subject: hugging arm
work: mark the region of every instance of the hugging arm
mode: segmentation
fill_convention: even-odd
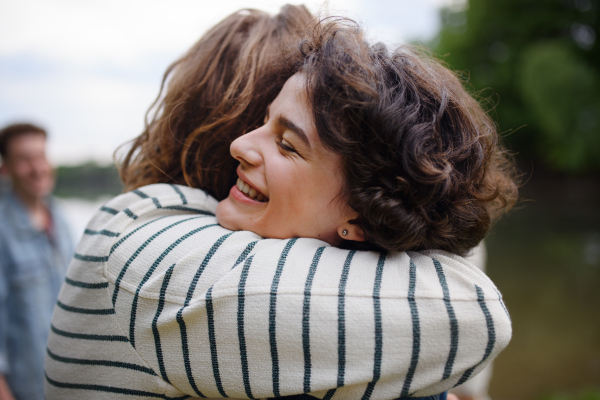
[[[249,232],[231,232],[217,225],[212,213],[217,202],[198,190],[172,185],[152,185],[116,198],[104,207],[90,223],[87,234],[78,247],[55,312],[47,359],[47,398],[76,398],[84,391],[101,395],[126,390],[165,395],[167,399],[185,396],[216,398],[259,398],[304,393],[326,399],[391,399],[409,395],[422,396],[442,392],[465,380],[481,369],[505,347],[510,337],[510,321],[492,281],[462,258],[441,252],[402,253],[392,254],[341,250],[314,239],[268,240]],[[86,370],[79,365],[86,360]]]

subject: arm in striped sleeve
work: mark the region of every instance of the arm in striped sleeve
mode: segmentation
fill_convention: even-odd
[[[148,369],[175,393],[212,398],[260,398],[302,393],[329,399],[393,399],[403,396],[436,394],[462,382],[480,370],[506,346],[510,337],[510,321],[495,287],[487,277],[462,258],[441,252],[384,254],[341,250],[314,239],[271,240],[261,238],[250,232],[230,232],[216,225],[214,217],[188,210],[207,210],[206,195],[189,188],[178,187],[182,194],[177,205],[169,184],[140,188],[138,197],[143,200],[129,211],[134,217],[125,229],[105,227],[105,232],[119,232],[106,263],[109,301],[114,307],[119,333],[139,357],[135,364]]]
[[[277,396],[305,392],[321,398],[350,399],[393,399],[403,396],[425,396],[439,393],[465,381],[484,367],[507,345],[511,335],[510,320],[497,290],[489,278],[463,259],[443,252],[385,254],[340,250],[309,239],[291,239],[256,249],[244,263],[239,265],[238,297],[222,291],[218,282],[210,294],[212,324],[226,324],[221,342],[216,329],[212,367],[221,371],[240,370],[246,394],[254,396]],[[239,350],[223,349],[230,342],[238,342]],[[229,336],[225,332],[237,332],[237,338]]]
[[[511,334],[510,321],[495,287],[488,277],[462,258],[442,252],[386,254],[340,250],[315,239],[263,240],[249,232],[231,232],[216,226],[186,238],[187,245],[178,245],[185,256],[166,263],[153,272],[154,290],[145,284],[148,292],[163,293],[148,309],[148,316],[139,316],[135,334],[148,339],[134,339],[147,347],[147,356],[165,378],[187,394],[198,396],[258,398],[307,392],[321,398],[350,399],[390,399],[402,396],[435,394],[453,387],[478,372],[506,346]],[[193,230],[187,228],[173,237],[182,237]]]

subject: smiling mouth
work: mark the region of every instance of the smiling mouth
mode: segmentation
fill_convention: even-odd
[[[239,190],[247,197],[253,200],[261,202],[268,202],[269,200],[268,198],[244,181],[240,178],[238,178],[236,185]]]

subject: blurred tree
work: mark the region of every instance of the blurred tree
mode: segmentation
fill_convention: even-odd
[[[567,172],[581,172],[600,171],[600,47],[596,36],[600,27],[600,0],[471,0],[467,3],[456,3],[442,10],[442,28],[434,43],[434,51],[453,68],[466,73],[473,90],[482,99],[488,98],[494,109],[491,114],[495,117],[510,147],[521,160],[541,160],[551,169]]]
[[[102,166],[93,162],[89,162],[81,165],[69,166],[59,166],[56,170],[57,179],[54,194],[59,197],[76,197],[89,199],[93,199],[104,196],[115,196],[122,192],[123,187],[119,177],[118,169],[113,165]]]

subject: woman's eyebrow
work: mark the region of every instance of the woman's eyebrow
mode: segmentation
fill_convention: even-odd
[[[292,132],[300,139],[310,148],[311,146],[309,139],[304,130],[285,117],[281,115],[277,118],[277,123],[283,126]]]

